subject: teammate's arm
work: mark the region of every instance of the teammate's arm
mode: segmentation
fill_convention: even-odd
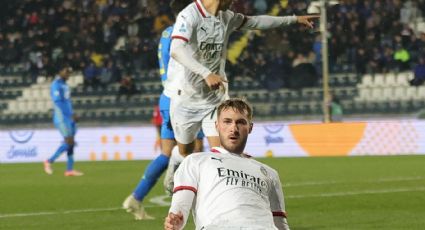
[[[209,87],[214,90],[220,88],[226,80],[221,76],[211,72],[208,68],[199,63],[196,59],[192,57],[191,53],[192,53],[190,48],[187,42],[183,39],[173,39],[171,46],[171,56],[177,61],[187,68],[191,71],[203,77]]]
[[[197,60],[191,56],[193,52],[189,44],[192,37],[193,28],[197,26],[193,24],[197,22],[191,15],[181,11],[176,20],[172,35],[172,41],[170,50],[171,56],[178,62],[190,70],[190,71],[203,77],[210,89],[214,90],[220,88],[223,84],[223,82],[226,82],[223,77],[213,72],[208,68],[204,66]]]
[[[313,24],[312,19],[318,18],[318,15],[292,16],[277,17],[275,16],[262,15],[260,16],[246,16],[239,27],[241,29],[257,29],[261,30],[268,29],[291,25],[291,24],[298,23],[306,26],[313,29]]]
[[[158,51],[158,56],[160,71],[160,75],[166,74],[168,70],[168,63],[170,58],[170,54],[169,52],[171,44],[171,35],[169,31],[169,28],[168,28],[163,31],[159,44]]]

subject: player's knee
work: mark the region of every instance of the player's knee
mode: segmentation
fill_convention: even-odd
[[[73,156],[74,153],[73,149],[74,151],[74,145],[71,145],[67,144],[67,156]]]
[[[74,139],[72,136],[70,137],[65,138],[65,142],[69,145],[74,145]]]

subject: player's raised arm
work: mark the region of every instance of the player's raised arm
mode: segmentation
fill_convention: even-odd
[[[280,17],[274,16],[263,15],[259,16],[246,16],[245,21],[244,19],[239,29],[258,29],[260,30],[276,28],[293,24],[298,23],[306,26],[309,28],[313,28],[313,20],[319,17],[318,15],[292,16],[286,16]]]
[[[213,73],[206,67],[201,64],[196,59],[192,57],[191,53],[192,53],[187,41],[181,38],[173,38],[170,51],[173,58],[191,71],[203,77],[210,89],[215,90],[219,88],[223,85],[223,82],[226,82],[222,76]]]

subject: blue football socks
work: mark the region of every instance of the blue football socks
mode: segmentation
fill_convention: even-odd
[[[73,169],[74,161],[73,154],[74,150],[74,146],[69,146],[67,153],[67,171],[72,171]]]
[[[146,169],[142,178],[133,193],[135,199],[141,202],[155,184],[161,175],[166,169],[168,165],[169,159],[169,157],[163,154],[160,154],[157,158],[150,163]]]

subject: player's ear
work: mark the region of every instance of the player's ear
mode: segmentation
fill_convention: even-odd
[[[249,134],[252,132],[253,126],[254,125],[251,121],[250,123]]]

